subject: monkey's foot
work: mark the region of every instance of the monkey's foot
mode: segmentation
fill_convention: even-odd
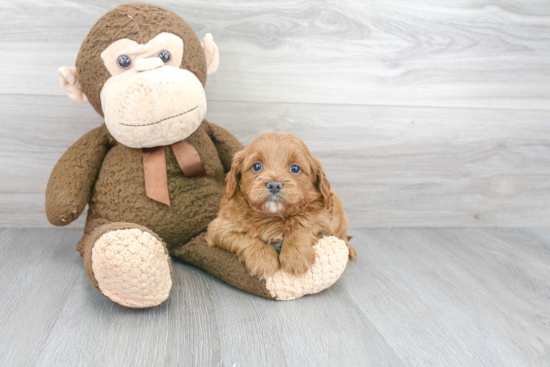
[[[349,251],[345,242],[333,236],[322,237],[314,247],[316,255],[315,264],[305,273],[296,277],[281,270],[266,278],[262,279],[250,274],[243,263],[232,253],[217,247],[209,247],[205,238],[206,233],[202,233],[186,244],[179,247],[173,247],[171,254],[176,257],[186,262],[194,265],[208,272],[222,281],[242,290],[268,299],[281,300],[290,300],[299,298],[305,295],[317,293],[333,285],[339,278],[345,269],[348,261]]]
[[[158,305],[167,299],[172,285],[172,277],[170,259],[164,243],[150,233],[136,228],[109,231],[105,233],[94,243],[91,256],[93,273],[101,293],[122,306],[134,308],[144,308]]]
[[[316,256],[314,265],[304,274],[297,276],[292,275],[281,270],[266,278],[266,288],[274,299],[279,300],[292,300],[308,294],[314,294],[326,289],[335,283],[339,278],[345,269],[349,255],[349,251],[344,241],[332,236],[328,236],[320,239],[318,243],[314,246]]]

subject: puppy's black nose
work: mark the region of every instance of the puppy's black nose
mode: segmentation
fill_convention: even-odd
[[[280,192],[283,186],[281,182],[276,181],[272,181],[268,183],[267,186],[268,191],[272,193],[272,194],[276,194]]]

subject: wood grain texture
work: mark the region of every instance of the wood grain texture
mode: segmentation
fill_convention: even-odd
[[[406,226],[549,226],[550,216],[550,3],[545,0],[522,2],[516,0],[441,2],[416,0],[368,1],[352,0],[254,1],[221,1],[173,0],[154,2],[183,16],[200,36],[212,31],[222,55],[219,71],[209,77],[206,90],[209,103],[208,119],[231,130],[245,145],[266,131],[287,131],[301,136],[322,160],[331,181],[343,199],[353,227]],[[64,150],[82,135],[102,122],[90,106],[76,105],[67,99],[58,83],[57,67],[74,64],[79,47],[91,27],[106,11],[125,1],[83,1],[39,2],[35,0],[0,1],[0,41],[3,47],[0,62],[0,130],[0,226],[49,226],[44,215],[44,191],[50,171]],[[82,227],[83,217],[70,226]]]
[[[354,238],[360,245],[355,245],[367,258],[363,264],[347,269],[344,287],[354,302],[370,319],[406,365],[497,366],[547,366],[550,359],[550,232],[546,230],[533,231],[521,229],[512,230],[464,229],[371,229],[354,231]]]
[[[43,230],[39,231],[11,229],[0,229],[0,334],[0,365],[11,366],[27,366],[37,363],[36,355],[44,346],[77,280],[81,277],[83,269],[82,262],[75,257],[74,241],[78,239],[77,231]]]
[[[271,131],[286,131],[301,137],[323,164],[331,183],[342,199],[353,227],[408,226],[546,226],[550,223],[550,113],[545,111],[392,107],[263,103],[214,101],[209,103],[208,119],[230,130],[246,145],[263,133]],[[51,169],[65,150],[84,133],[101,124],[101,119],[90,106],[78,105],[63,97],[49,96],[0,96],[0,106],[8,122],[0,139],[0,226],[49,226],[44,213],[44,192]],[[83,226],[82,219],[71,226]]]
[[[545,0],[522,2],[516,0],[443,2],[415,0],[278,1],[262,0],[217,1],[173,0],[152,2],[172,10],[184,17],[201,37],[207,32],[213,33],[221,53],[221,64],[218,72],[208,79],[209,100],[413,106],[483,107],[513,109],[550,109],[550,3]],[[64,65],[73,66],[81,43],[94,23],[107,11],[124,1],[83,1],[41,2],[34,0],[2,1],[0,5],[0,39],[3,51],[0,61],[0,94],[64,95],[57,81],[57,68]]]
[[[168,301],[154,309],[136,310],[122,308],[99,294],[86,277],[75,245],[82,233],[77,229],[0,229],[0,366],[165,366],[169,365],[202,366],[353,366],[547,366],[550,358],[550,229],[475,229],[457,228],[452,229],[364,229],[350,231],[360,256],[349,264],[341,279],[325,292],[294,301],[280,302],[267,300],[241,292],[190,266],[174,261],[174,286]]]
[[[347,309],[349,298],[338,285],[325,292],[322,301],[306,298],[301,302],[274,302],[236,290],[195,268],[179,263],[174,263],[174,286],[168,301],[153,309],[138,310],[126,309],[111,302],[95,290],[81,268],[81,273],[74,274],[74,268],[81,267],[79,255],[73,249],[81,234],[80,230],[41,229],[11,230],[7,229],[0,232],[0,253],[12,255],[0,257],[0,325],[0,365],[21,365],[50,366],[54,365],[149,366],[235,366],[272,366],[308,364],[322,365],[344,363],[355,365],[400,366],[400,360],[374,327],[357,308]],[[38,269],[55,267],[56,273],[44,278],[43,272],[35,269],[36,261],[23,261],[34,246],[39,246],[50,256],[43,256]],[[46,300],[39,298],[44,292],[48,292]],[[65,277],[63,281],[58,283],[57,277]],[[334,310],[346,310],[342,314]],[[320,318],[328,324],[319,323]]]

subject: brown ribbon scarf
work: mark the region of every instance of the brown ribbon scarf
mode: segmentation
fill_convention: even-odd
[[[146,194],[150,198],[154,200],[170,206],[169,194],[167,180],[165,149],[164,145],[159,147],[142,149],[143,153],[143,160]],[[184,140],[173,144],[171,146],[179,165],[185,176],[190,177],[200,177],[205,175],[206,173],[200,157],[197,151],[191,144]]]

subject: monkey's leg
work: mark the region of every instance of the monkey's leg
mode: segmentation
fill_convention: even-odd
[[[290,300],[299,298],[305,295],[317,293],[329,287],[337,281],[345,269],[349,254],[348,249],[344,241],[332,236],[321,238],[314,247],[315,251],[315,264],[305,273],[298,276],[292,275],[280,270],[265,279],[261,279],[248,273],[245,265],[234,254],[219,247],[209,247],[205,238],[206,233],[202,233],[183,246],[177,246],[171,249],[171,255],[206,271],[225,283],[242,290],[265,298],[279,300]]]
[[[171,249],[171,255],[197,267],[204,270],[224,282],[232,286],[247,292],[269,299],[274,299],[266,288],[266,281],[249,274],[244,263],[240,261],[236,255],[219,247],[209,247],[205,238],[206,231],[190,240],[187,244],[179,247],[175,247]]]
[[[134,308],[146,308],[158,305],[167,299],[172,285],[172,274],[171,261],[165,244],[160,237],[150,230],[142,226],[133,223],[111,222],[99,219],[95,219],[88,222],[84,235],[79,242],[77,249],[83,258],[86,273],[96,288],[105,296],[122,306]]]

